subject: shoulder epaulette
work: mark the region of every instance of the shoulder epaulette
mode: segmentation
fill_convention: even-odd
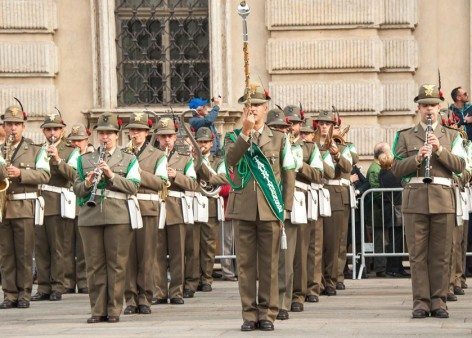
[[[399,133],[413,129],[411,128],[413,127],[409,127],[407,128],[402,129],[398,131],[396,132]]]

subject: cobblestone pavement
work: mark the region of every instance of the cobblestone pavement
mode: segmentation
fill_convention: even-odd
[[[406,336],[470,336],[472,332],[472,289],[466,291],[466,296],[459,296],[459,301],[449,303],[450,319],[439,319],[432,318],[411,320],[411,292],[409,279],[370,279],[358,281],[346,281],[347,290],[338,292],[337,297],[321,297],[320,303],[305,304],[305,311],[301,313],[290,313],[290,319],[286,321],[275,321],[275,332],[240,332],[241,318],[237,283],[215,281],[213,292],[205,293],[197,292],[195,298],[186,300],[186,305],[153,305],[151,315],[141,315],[121,316],[121,322],[116,324],[101,323],[92,325],[84,323],[90,314],[88,297],[84,295],[65,295],[62,302],[33,302],[30,309],[0,310],[0,336],[50,336],[54,335],[67,336],[119,336],[124,337],[137,335],[144,336],[254,336],[266,335],[275,336],[345,336],[350,335],[384,337],[397,335]]]

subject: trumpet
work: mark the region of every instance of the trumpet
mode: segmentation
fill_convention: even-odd
[[[100,147],[99,157],[96,164],[95,163],[95,168],[93,172],[94,173],[93,186],[89,200],[85,204],[90,207],[94,207],[98,204],[95,201],[95,197],[98,189],[98,185],[102,177],[103,171],[97,166],[105,159],[106,149],[105,150],[106,143],[103,143]]]
[[[43,145],[44,150],[47,152],[47,155],[48,161],[51,157],[51,152],[49,151],[49,147],[54,146],[57,140],[57,137],[53,136],[51,136],[50,140],[46,140],[46,141]]]

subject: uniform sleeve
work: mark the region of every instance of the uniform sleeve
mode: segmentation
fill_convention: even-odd
[[[302,165],[297,174],[297,178],[299,176],[311,182],[316,183],[321,183],[323,172],[323,163],[320,152],[316,144],[313,144],[309,158],[309,163],[303,162]],[[304,148],[308,151],[311,150],[308,148]]]
[[[50,169],[48,157],[45,149],[41,147],[36,155],[35,164],[36,169],[20,169],[21,174],[20,177],[21,183],[26,184],[45,184],[49,182],[50,178]]]
[[[182,189],[188,191],[199,191],[199,185],[196,179],[196,174],[194,169],[194,165],[193,158],[189,157],[185,166],[183,173],[177,171],[175,177],[171,183],[176,185]]]
[[[291,154],[291,147],[286,136],[284,136],[280,153],[282,184],[282,191],[284,203],[285,210],[290,211],[292,210],[294,190],[295,186],[295,173],[294,169],[295,165],[293,158]]]
[[[244,140],[242,136],[240,135],[237,137],[236,142],[233,142],[227,134],[225,141],[225,158],[226,164],[230,169],[236,166],[237,164],[244,155],[245,151],[250,148],[250,143]]]
[[[392,170],[395,176],[400,177],[404,177],[416,173],[418,166],[418,164],[415,159],[416,155],[408,156],[407,148],[406,143],[405,137],[403,132],[397,132],[392,149],[393,149],[394,159]]]
[[[323,162],[323,178],[328,179],[333,179],[335,176],[335,165],[332,159],[332,157],[329,151],[324,151],[321,156],[322,156]]]
[[[69,159],[68,157],[67,161],[53,162],[53,166],[56,166],[60,174],[70,182],[73,182],[75,178],[76,173],[77,159],[79,155],[79,151],[78,148],[74,148],[72,152],[69,155]]]
[[[451,151],[447,150],[444,146],[438,157],[438,161],[442,164],[452,172],[456,174],[462,173],[465,168],[465,160],[467,156],[465,149],[463,147],[462,138],[457,134],[452,143],[451,147]],[[436,154],[432,156],[437,156]]]
[[[345,146],[344,148],[340,150],[340,154],[339,159],[336,164],[336,166],[340,168],[342,173],[351,173],[353,161],[352,160],[352,156],[349,147]]]
[[[138,191],[139,186],[141,181],[141,177],[139,167],[139,163],[134,155],[128,164],[127,173],[125,177],[115,174],[112,179],[108,180],[111,185],[121,192],[132,195],[135,195]]]
[[[92,188],[93,187],[86,187],[85,182],[86,173],[84,173],[83,169],[82,160],[83,160],[82,156],[79,156],[77,160],[77,174],[75,178],[73,186],[73,190],[77,197],[82,198],[86,197],[91,192]]]

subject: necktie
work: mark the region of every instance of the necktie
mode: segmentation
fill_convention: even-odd
[[[257,130],[255,133],[254,131],[253,138],[253,142],[258,145],[259,144],[260,134]]]

